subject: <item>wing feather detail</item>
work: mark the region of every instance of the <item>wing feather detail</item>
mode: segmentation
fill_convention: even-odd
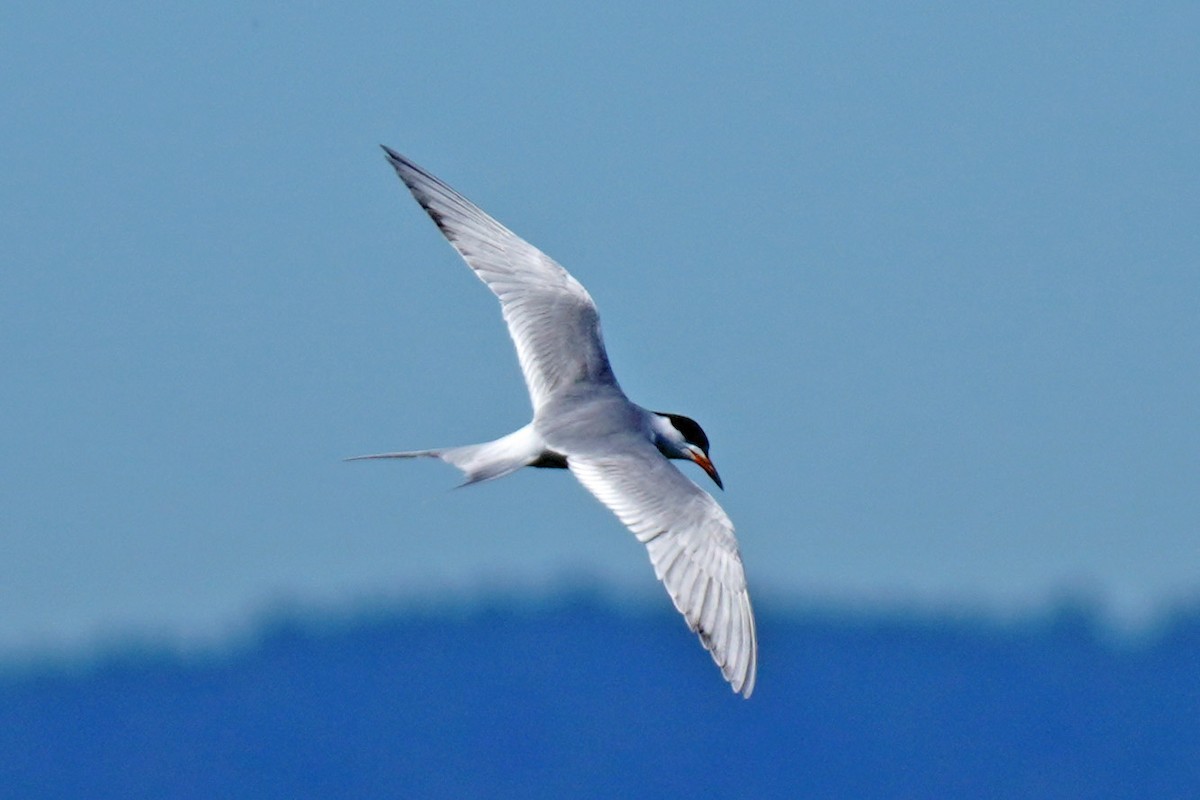
[[[754,619],[733,524],[715,499],[676,469],[650,442],[631,438],[615,453],[577,456],[567,453],[567,464],[580,482],[621,520],[647,548],[655,573],[692,630],[697,633],[735,692],[750,697],[756,681],[757,647]]]
[[[535,413],[558,387],[585,382],[616,385],[603,343],[597,307],[584,287],[555,261],[505,227],[445,183],[390,148],[384,147],[388,160],[406,186],[473,271],[498,297],[524,375]]]

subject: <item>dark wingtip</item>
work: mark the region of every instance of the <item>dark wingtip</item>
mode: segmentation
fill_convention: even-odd
[[[401,154],[385,145],[380,144],[389,163],[403,179],[406,172],[413,171],[419,171],[419,168]]]

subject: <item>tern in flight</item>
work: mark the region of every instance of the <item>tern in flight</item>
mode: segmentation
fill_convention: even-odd
[[[499,299],[532,402],[533,421],[518,430],[491,442],[443,449],[385,453],[355,459],[435,457],[456,467],[466,475],[465,485],[501,477],[524,467],[566,468],[646,546],[656,575],[735,691],[749,698],[755,686],[757,654],[755,625],[737,541],[730,519],[713,497],[680,472],[668,459],[686,459],[697,463],[720,488],[722,482],[710,458],[708,437],[696,422],[682,415],[649,411],[629,400],[616,381],[603,343],[597,308],[585,288],[560,265],[506,228],[445,183],[386,146],[388,160],[406,186],[464,260]]]

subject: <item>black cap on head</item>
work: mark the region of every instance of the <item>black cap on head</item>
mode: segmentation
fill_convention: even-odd
[[[709,440],[700,425],[691,418],[677,414],[667,413],[661,415],[668,418],[673,426],[682,434],[686,441],[698,447],[707,455],[709,450]]]

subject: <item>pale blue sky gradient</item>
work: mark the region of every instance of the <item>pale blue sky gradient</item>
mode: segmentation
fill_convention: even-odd
[[[1197,597],[1200,575],[1200,8],[1195,4],[1025,4],[912,12],[881,5],[727,4],[206,4],[199,8],[47,3],[0,10],[0,375],[0,652],[70,646],[118,635],[210,636],[278,602],[332,607],[389,597],[443,599],[489,590],[547,591],[584,576],[616,594],[665,603],[640,546],[567,475],[538,471],[455,493],[455,472],[436,463],[341,463],[350,454],[484,441],[525,423],[529,405],[495,301],[462,265],[384,162],[379,142],[411,156],[568,267],[597,298],[617,376],[638,403],[697,417],[709,433],[756,596],[762,601],[965,608],[1020,614],[1076,593],[1134,620]]]

